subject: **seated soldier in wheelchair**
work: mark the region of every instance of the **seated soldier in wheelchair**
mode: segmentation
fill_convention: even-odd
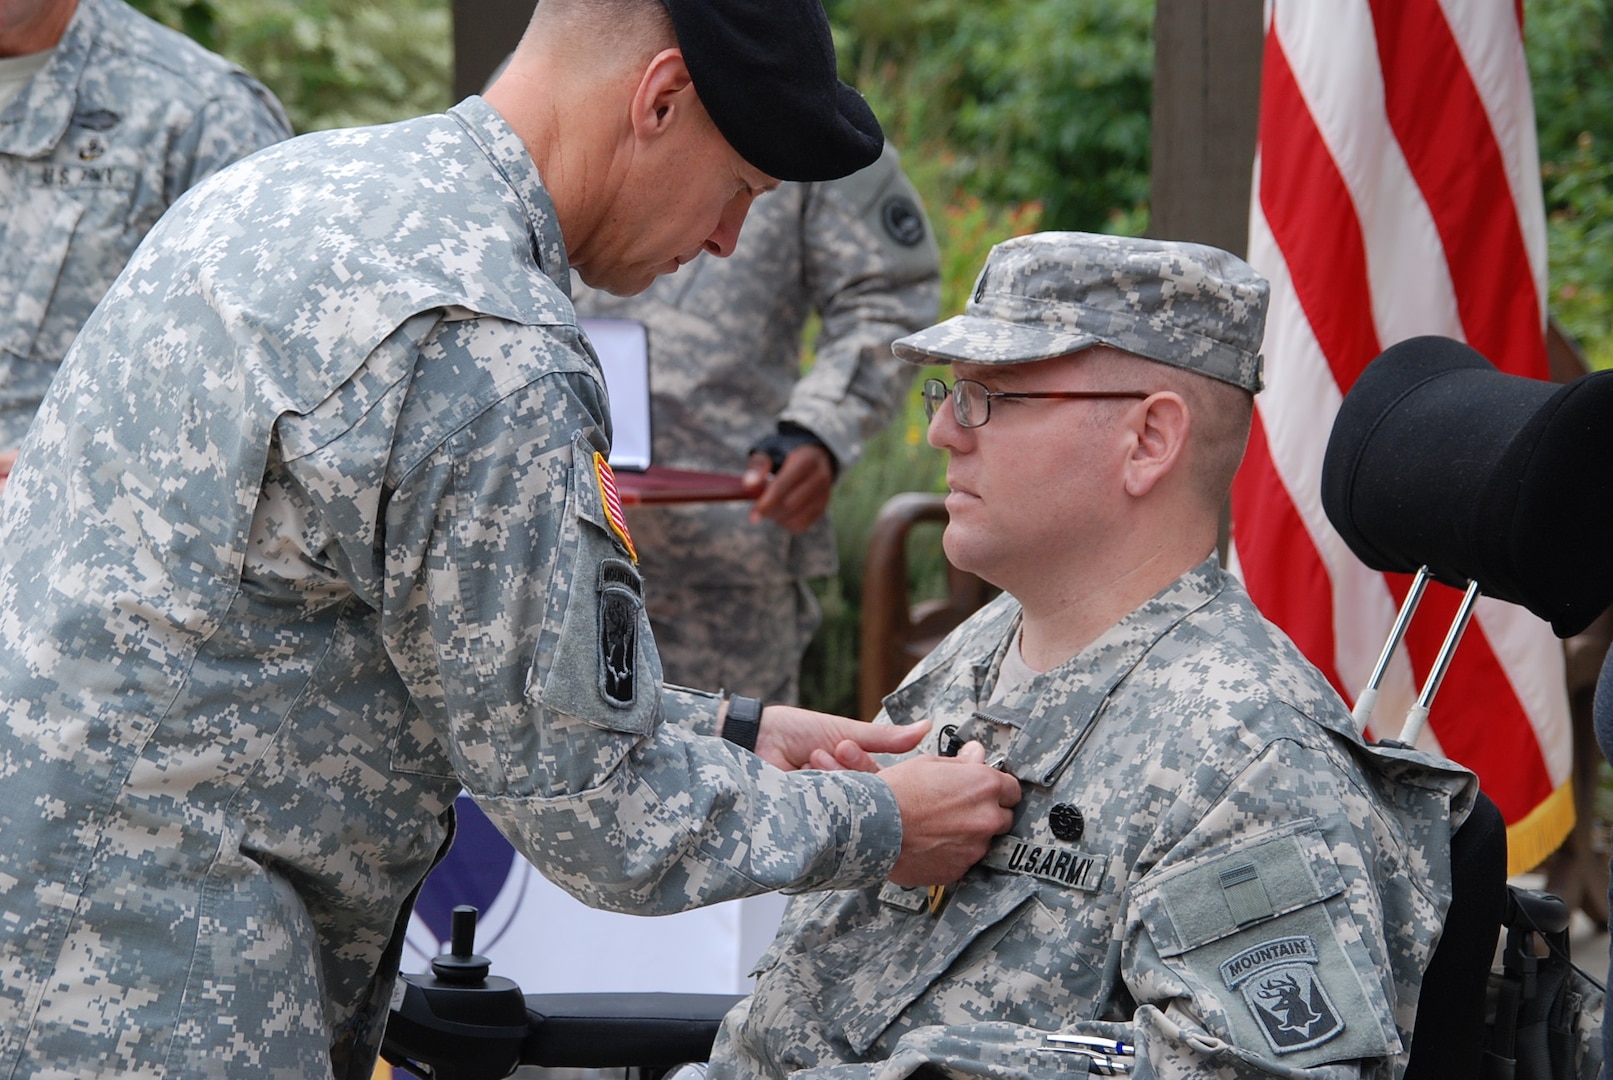
[[[837,1078],[910,1076],[1399,1077],[1405,1072],[1423,979],[1452,899],[1450,838],[1472,809],[1478,788],[1471,773],[1433,754],[1365,743],[1328,681],[1260,613],[1215,558],[1219,513],[1243,451],[1260,376],[1267,283],[1238,258],[1201,245],[1054,232],[1010,240],[992,249],[965,314],[895,343],[907,361],[951,364],[953,381],[925,383],[930,443],[949,452],[947,558],[1005,590],[939,646],[887,700],[883,721],[934,720],[927,750],[983,758],[1016,776],[1025,791],[1013,827],[964,878],[944,889],[873,888],[796,897],[760,966],[755,994],[726,1017],[709,1065],[712,1080],[797,1073]],[[879,765],[849,744],[816,765],[873,770]]]

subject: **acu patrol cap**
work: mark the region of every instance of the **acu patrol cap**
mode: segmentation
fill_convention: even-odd
[[[816,181],[839,179],[876,161],[884,144],[881,127],[862,95],[838,79],[833,41],[821,0],[661,0],[671,17],[678,43],[699,98],[721,134],[750,165],[779,180]]]
[[[894,342],[896,356],[914,363],[1020,364],[1055,358],[1102,344],[1158,362],[1196,372],[1256,393],[1261,387],[1261,345],[1269,292],[1268,283],[1242,260],[1220,249],[1198,244],[1074,232],[1046,232],[1010,239],[992,248],[963,314]]]

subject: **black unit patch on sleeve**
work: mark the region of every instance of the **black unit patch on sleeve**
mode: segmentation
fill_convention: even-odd
[[[914,247],[924,240],[926,228],[923,217],[912,200],[904,195],[892,195],[881,206],[881,220],[890,237],[903,247]]]
[[[642,601],[640,580],[632,567],[624,562],[608,559],[600,563],[598,583],[599,603],[599,665],[601,694],[611,706],[630,709],[634,702],[636,689],[637,633]]]

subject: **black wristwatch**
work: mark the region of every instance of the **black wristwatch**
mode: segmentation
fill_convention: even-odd
[[[754,752],[759,733],[763,704],[761,699],[739,695],[731,695],[728,699],[728,706],[722,730],[722,738],[746,750]]]

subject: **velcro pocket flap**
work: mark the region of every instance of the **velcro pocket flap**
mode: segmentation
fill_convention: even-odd
[[[1161,957],[1175,956],[1265,921],[1335,897],[1345,891],[1344,881],[1314,819],[1308,817],[1251,841],[1241,842],[1224,854],[1195,860],[1175,870],[1161,872],[1138,892],[1137,901]]]

